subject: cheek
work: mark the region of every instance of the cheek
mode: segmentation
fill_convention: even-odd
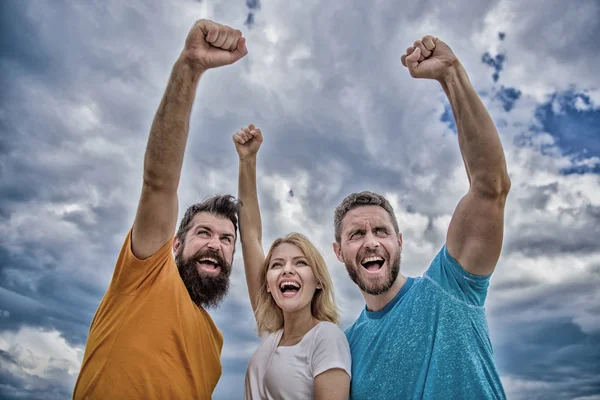
[[[316,278],[315,274],[309,269],[308,268],[305,272],[304,270],[298,273],[300,275],[305,286],[309,286],[311,288],[316,288],[317,279]]]
[[[235,248],[236,247],[229,245],[224,252],[227,260],[231,263],[233,262],[233,255]]]
[[[269,270],[266,275],[266,285],[272,290],[276,285],[278,274],[276,271],[270,270]]]
[[[358,250],[359,246],[355,245],[356,244],[353,244],[346,246],[342,252],[343,257],[346,263],[350,263],[354,265]]]

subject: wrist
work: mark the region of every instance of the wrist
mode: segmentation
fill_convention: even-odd
[[[184,49],[175,64],[183,68],[187,69],[194,74],[199,77],[203,75],[208,68],[206,68],[200,63],[196,60],[192,59],[187,53]]]
[[[462,75],[466,75],[466,71],[458,59],[454,63],[448,67],[446,69],[442,75],[439,79],[439,82],[443,85],[447,86],[456,82],[460,79]]]
[[[240,156],[239,159],[240,163],[248,164],[252,163],[256,163],[257,156],[256,152],[255,154],[244,156]]]

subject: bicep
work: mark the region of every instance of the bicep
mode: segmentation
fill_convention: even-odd
[[[497,197],[480,194],[474,191],[470,191],[460,201],[452,217],[448,231],[446,244],[449,253],[469,273],[484,276],[492,273],[499,258],[502,246],[504,225],[504,212],[506,197],[501,195]]]
[[[260,240],[242,240],[242,248],[244,267],[248,290],[249,295],[253,311],[256,312],[257,304],[257,295],[260,290],[262,290],[261,285],[261,276],[265,257],[261,242]]]
[[[138,258],[143,260],[151,256],[155,253],[171,239],[174,234],[177,221],[178,205],[178,200],[176,192],[162,191],[153,189],[144,184],[142,191],[132,231],[132,252]]]
[[[333,368],[335,369],[330,369],[316,376],[314,380],[314,396],[315,400],[322,400],[326,399],[329,400],[346,400],[349,398],[350,386],[350,377],[346,371],[340,368]]]

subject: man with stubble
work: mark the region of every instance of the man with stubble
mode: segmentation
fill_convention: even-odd
[[[458,140],[470,186],[455,210],[448,228],[446,242],[434,257],[424,275],[418,278],[406,277],[400,273],[403,239],[392,206],[383,196],[370,192],[354,193],[345,198],[334,212],[335,236],[334,251],[362,292],[366,305],[359,317],[346,331],[352,358],[351,399],[505,399],[505,395],[496,365],[488,330],[484,307],[490,277],[498,261],[502,246],[505,202],[511,185],[500,139],[493,122],[470,82],[465,69],[447,44],[431,36],[425,36],[408,48],[401,61],[413,78],[423,78],[437,81],[446,93],[456,121]]]
[[[205,309],[219,305],[227,291],[236,238],[239,203],[230,195],[218,195],[188,208],[175,234],[178,212],[177,192],[188,133],[190,115],[199,81],[207,70],[235,63],[248,53],[240,31],[206,20],[199,20],[190,31],[182,52],[175,63],[164,95],[152,125],[145,155],[142,191],[134,223],[124,242],[109,286],[92,321],[80,374],[74,389],[74,399],[210,399],[221,374],[220,356],[224,338]]]

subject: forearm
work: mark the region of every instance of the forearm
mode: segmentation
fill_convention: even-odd
[[[238,197],[242,204],[240,212],[240,233],[242,244],[251,242],[256,242],[261,243],[262,239],[262,225],[260,212],[257,193],[256,174],[256,155],[239,161],[239,168]]]
[[[178,187],[189,128],[189,121],[198,83],[204,71],[193,67],[181,57],[174,65],[168,84],[156,114],[151,128],[144,161],[144,185],[154,189],[176,192]]]
[[[497,195],[507,192],[510,184],[507,172],[505,158],[501,142],[495,126],[488,112],[470,82],[467,73],[459,62],[455,67],[451,68],[441,83],[450,103],[457,126],[459,144],[472,188],[480,190],[486,194]]]

